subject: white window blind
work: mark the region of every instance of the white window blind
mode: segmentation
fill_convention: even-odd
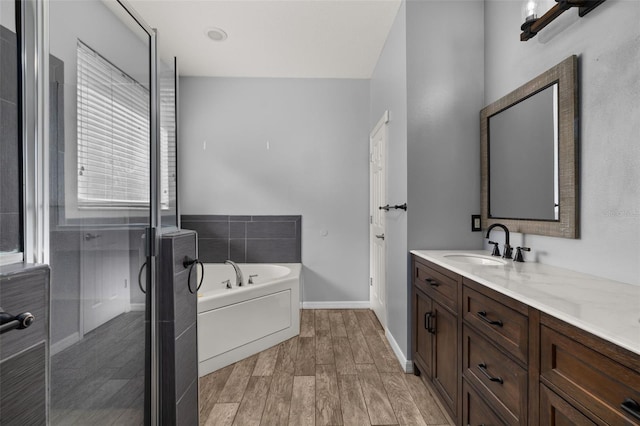
[[[78,167],[78,202],[80,207],[141,207],[148,206],[150,197],[149,182],[150,156],[149,91],[144,87],[83,43],[78,41],[77,49],[78,69],[77,99]]]

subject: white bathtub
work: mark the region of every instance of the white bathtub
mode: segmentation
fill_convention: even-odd
[[[198,346],[199,376],[203,376],[211,372],[259,352],[299,334],[299,297],[301,273],[301,264],[238,264],[247,283],[251,275],[258,275],[252,278],[254,284],[246,284],[242,287],[235,287],[235,271],[231,265],[219,264],[204,264],[204,281],[198,293]],[[225,280],[230,280],[233,286],[231,289],[226,288]]]

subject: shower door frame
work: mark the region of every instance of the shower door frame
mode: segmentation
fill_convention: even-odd
[[[21,69],[22,87],[21,99],[24,176],[24,263],[49,264],[49,191],[47,179],[49,175],[49,96],[48,92],[49,66],[49,15],[48,2],[44,0],[20,0],[20,44],[22,63]],[[146,306],[150,330],[150,368],[145,371],[146,388],[149,392],[149,405],[145,407],[145,424],[158,425],[163,417],[159,403],[160,355],[157,310],[157,290],[156,285],[159,268],[157,257],[160,238],[161,221],[160,198],[160,168],[161,154],[160,149],[157,34],[125,0],[116,1],[149,36],[150,108],[150,220],[146,231],[147,285],[147,301]],[[47,370],[50,374],[50,358],[47,354]],[[50,407],[50,396],[47,390],[47,407]],[[50,389],[50,375],[46,386]]]

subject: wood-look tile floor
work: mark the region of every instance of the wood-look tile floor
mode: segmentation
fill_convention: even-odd
[[[200,425],[237,425],[241,426],[262,425],[291,426],[320,425],[450,425],[450,419],[443,412],[431,392],[417,376],[403,373],[376,317],[371,310],[301,310],[300,335],[253,356],[216,371],[200,379]]]
[[[144,312],[130,312],[118,316],[86,334],[82,340],[51,357],[50,405],[49,422],[52,426],[83,425],[97,426],[102,425],[125,426],[144,424],[145,333]]]

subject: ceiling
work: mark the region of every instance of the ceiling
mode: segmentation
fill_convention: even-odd
[[[319,78],[370,78],[400,5],[401,0],[134,0],[128,1],[152,27],[157,28],[160,54],[164,58],[178,57],[180,76]],[[212,27],[222,28],[229,36],[224,42],[215,42],[206,37],[206,30]]]

